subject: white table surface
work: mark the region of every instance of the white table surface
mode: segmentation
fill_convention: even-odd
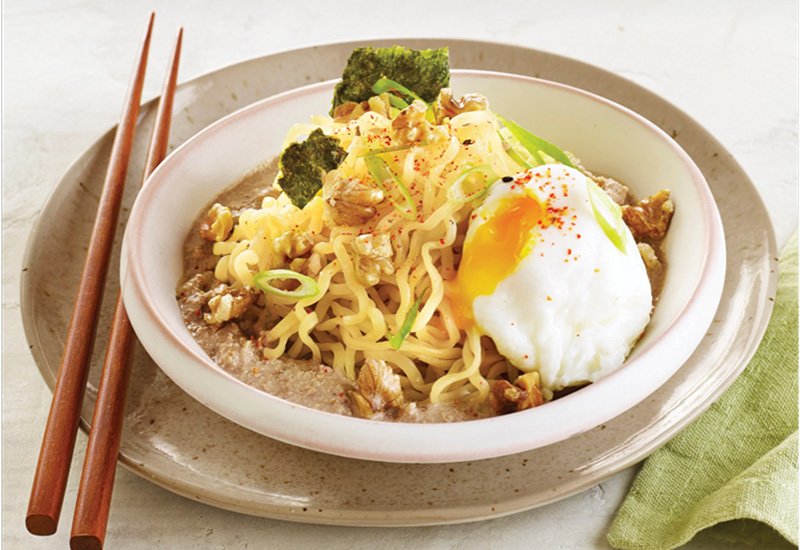
[[[3,2],[3,151],[2,500],[2,541],[7,548],[66,548],[85,439],[79,436],[59,532],[50,538],[34,538],[24,530],[24,514],[50,395],[25,345],[19,310],[19,269],[27,236],[47,193],[78,154],[118,120],[133,57],[150,9],[158,12],[144,97],[157,95],[176,27],[186,28],[181,81],[240,60],[315,43],[374,37],[447,36],[514,43],[573,57],[599,66],[637,82],[673,102],[711,131],[736,157],[758,187],[772,218],[780,247],[798,225],[798,6],[793,0],[763,2],[758,0],[641,2],[629,0],[565,2],[508,1],[444,3],[405,0],[401,2],[197,1],[7,0]],[[242,516],[184,499],[119,468],[107,539],[109,548],[352,548],[380,546],[388,548],[606,548],[605,533],[637,470],[633,467],[583,493],[547,507],[494,520],[456,526],[392,529],[311,526]],[[706,534],[688,546],[694,548],[729,548]]]

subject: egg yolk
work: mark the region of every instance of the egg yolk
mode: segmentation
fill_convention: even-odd
[[[531,231],[543,220],[543,207],[536,197],[526,194],[502,199],[494,212],[478,227],[464,244],[461,261],[456,277],[447,285],[447,296],[459,327],[464,329],[471,327],[475,323],[472,305],[475,297],[492,294],[499,283],[515,271],[520,261],[530,250],[528,244],[532,238]]]

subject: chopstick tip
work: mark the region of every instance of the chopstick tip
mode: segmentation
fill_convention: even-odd
[[[29,514],[25,520],[26,528],[31,534],[39,536],[48,536],[54,534],[57,529],[57,520],[50,516],[45,514]]]
[[[173,53],[173,62],[170,70],[177,73],[177,68],[179,60],[181,54],[183,34],[183,27],[179,27],[176,38]]]
[[[70,546],[71,550],[103,550],[103,541],[96,536],[90,535],[73,535],[70,539]]]
[[[149,42],[149,40],[151,36],[153,28],[155,15],[155,10],[150,13],[149,21],[148,19],[148,24],[145,36],[145,40]]]

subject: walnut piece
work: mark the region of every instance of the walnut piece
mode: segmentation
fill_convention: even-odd
[[[613,201],[622,206],[630,203],[630,191],[627,186],[614,179],[609,177],[596,175],[583,166],[578,158],[568,151],[564,151],[575,166],[585,175],[591,179],[602,189],[606,192]]]
[[[368,110],[376,113],[388,118],[390,117],[390,108],[391,106],[388,93],[385,93],[378,96],[371,97],[367,100]]]
[[[307,275],[312,277],[316,277],[322,269],[322,259],[319,253],[314,252],[310,256],[307,262],[303,265],[302,272]]]
[[[663,264],[658,257],[654,249],[650,244],[644,243],[637,243],[637,247],[646,269],[647,275],[650,282],[652,295],[655,303],[660,293],[661,287],[663,283],[665,269]]]
[[[490,404],[497,414],[505,414],[535,407],[544,403],[540,387],[540,378],[538,372],[531,372],[518,377],[514,385],[505,380],[499,380],[493,383],[489,397]]]
[[[440,92],[437,101],[437,123],[441,124],[444,118],[451,118],[464,112],[477,111],[488,109],[488,102],[487,98],[479,94],[466,94],[457,99],[453,97],[452,89],[448,88],[443,88]]]
[[[243,314],[254,301],[254,295],[242,289],[227,289],[212,296],[207,303],[210,313],[204,314],[204,319],[207,324],[219,324],[236,318]]]
[[[356,275],[362,283],[368,286],[373,286],[379,282],[382,275],[391,275],[395,270],[394,265],[391,260],[394,252],[387,232],[379,234],[364,234],[355,238],[352,245],[356,257],[355,266]]]
[[[333,118],[335,122],[344,123],[357,119],[366,112],[374,112],[388,118],[390,113],[390,104],[388,94],[385,93],[378,96],[371,96],[368,100],[360,102],[355,102],[349,101],[341,104],[336,107],[333,112]]]
[[[609,177],[599,176],[594,176],[593,174],[592,178],[595,183],[608,194],[612,200],[621,206],[629,204],[630,198],[630,191],[628,187],[614,179]]]
[[[670,191],[662,189],[655,194],[640,201],[635,205],[623,205],[622,210],[623,219],[637,242],[644,240],[652,242],[662,240],[665,235],[675,207],[670,199]]]
[[[349,401],[352,415],[361,418],[371,418],[375,414],[368,400],[361,394],[357,391],[353,390],[349,390],[347,394]]]
[[[360,102],[347,101],[336,106],[333,111],[332,116],[335,122],[342,123],[348,122],[356,119],[362,115],[366,110],[367,102]]]
[[[233,228],[233,216],[230,209],[219,204],[215,203],[210,209],[200,227],[200,234],[203,239],[213,242],[225,241]]]
[[[638,243],[637,246],[638,250],[648,272],[648,274],[652,271],[659,271],[663,268],[657,256],[654,249],[648,243]]]
[[[382,360],[367,359],[359,372],[357,379],[357,391],[352,391],[348,393],[353,414],[363,418],[368,418],[379,412],[396,410],[405,405],[405,401],[399,376]]]
[[[333,223],[339,225],[356,226],[364,224],[377,214],[377,207],[385,198],[385,192],[380,188],[366,184],[355,178],[335,179],[335,180],[326,191],[325,196],[326,209]]]
[[[397,142],[406,144],[423,141],[427,140],[433,130],[433,126],[426,120],[427,105],[423,101],[416,100],[410,105],[404,109],[396,116],[392,122],[392,127],[396,132]]]
[[[295,231],[288,231],[273,239],[272,245],[275,252],[283,255],[290,259],[298,258],[307,254],[312,248],[315,243],[309,234],[305,233],[299,233]]]

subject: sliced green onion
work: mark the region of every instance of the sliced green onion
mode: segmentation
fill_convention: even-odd
[[[436,107],[434,103],[431,103],[426,111],[425,116],[426,121],[436,126]]]
[[[391,93],[391,95],[396,97],[395,93],[399,93],[403,95],[407,107],[409,103],[408,99],[424,101],[415,93],[401,84],[386,77],[382,77],[373,85],[372,90],[375,93],[379,95],[387,92]]]
[[[502,142],[504,149],[511,159],[521,166],[526,170],[540,165],[527,150],[523,148],[506,127],[499,129],[498,134]]]
[[[434,109],[434,104],[429,105],[419,96],[411,90],[399,83],[386,77],[382,77],[373,85],[372,90],[375,94],[389,93],[390,105],[401,110],[407,108],[413,101],[417,100],[425,103],[428,107],[425,117],[428,122],[435,124],[436,116]],[[403,97],[396,95],[400,93]]]
[[[468,167],[462,171],[447,191],[449,200],[458,203],[464,203],[482,198],[487,192],[490,186],[499,178],[490,165],[486,164],[480,166]],[[471,182],[476,175],[481,175],[485,178],[481,187],[476,191],[470,192],[464,189],[466,183]]]
[[[288,269],[274,269],[257,273],[253,278],[253,284],[262,291],[284,297],[300,299],[315,297],[320,294],[320,288],[315,280],[307,276]],[[289,291],[277,288],[268,283],[273,280],[288,280],[297,280],[301,285],[296,289]]]
[[[587,178],[587,192],[594,216],[599,225],[605,234],[618,250],[625,254],[626,252],[626,227],[622,218],[622,212],[620,206],[609,197],[607,193],[594,183],[591,179]]]
[[[412,145],[400,145],[396,146],[382,148],[378,148],[369,150],[360,156],[365,157],[371,155],[378,155],[386,153],[394,152],[411,149]]]
[[[578,169],[561,149],[549,142],[529,132],[512,121],[498,115],[496,116],[523,147],[540,160],[542,153],[559,163],[574,168]]]
[[[409,106],[409,104],[401,98],[393,94],[388,94],[390,106],[398,110],[398,113]],[[390,117],[393,118],[395,117]]]
[[[399,330],[396,334],[390,334],[387,339],[392,347],[396,350],[399,350],[403,342],[410,333],[419,311],[419,307],[423,296],[420,296],[411,307]]]
[[[393,173],[385,161],[380,157],[374,154],[370,154],[363,157],[370,174],[380,188],[384,190],[393,206],[406,218],[410,220],[415,219],[417,215],[417,208],[408,190],[396,174]],[[395,197],[394,188],[398,191],[402,198],[402,201],[398,201]],[[394,183],[391,186],[388,182]]]

